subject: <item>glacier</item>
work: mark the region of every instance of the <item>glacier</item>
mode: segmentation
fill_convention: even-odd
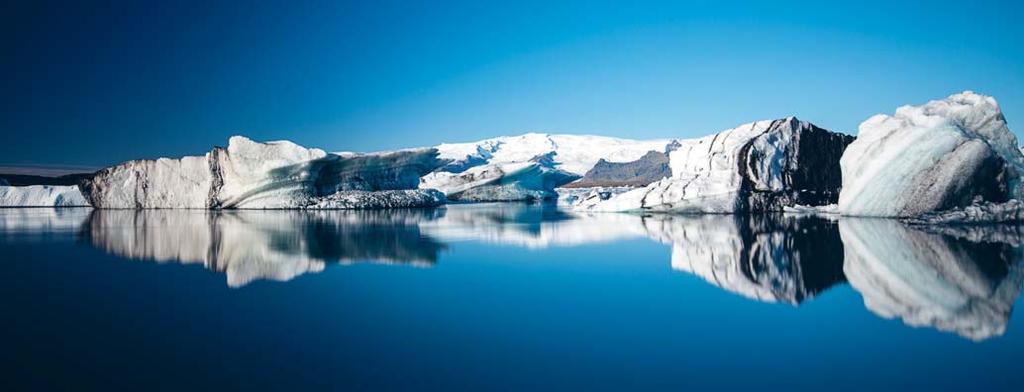
[[[898,217],[915,217],[928,213],[965,207],[980,203],[1000,203],[1021,198],[1023,190],[1020,177],[1024,171],[1024,157],[1018,147],[1017,139],[1009,130],[1005,119],[995,98],[967,91],[919,106],[902,106],[892,115],[876,115],[861,123],[857,139],[849,145],[842,157],[842,190],[837,207],[841,214],[849,216]]]
[[[680,145],[668,155],[672,177],[660,180],[645,187],[604,199],[597,197],[586,197],[574,207],[579,210],[612,212],[651,211],[694,213],[726,213],[760,211],[782,211],[784,207],[796,205],[824,205],[834,203],[838,199],[841,180],[839,160],[853,137],[828,131],[794,117],[750,123],[699,139],[677,141]]]
[[[678,143],[671,139],[643,141],[584,135],[558,135],[535,133],[497,138],[468,143],[448,143],[435,146],[440,158],[448,162],[436,171],[422,178],[420,189],[440,189],[450,200],[478,202],[502,201],[557,199],[556,189],[578,180],[599,164],[626,163],[640,160],[650,152],[665,152]],[[635,183],[644,179],[637,179],[637,174],[626,174],[615,181]]]
[[[90,205],[77,186],[30,185],[32,186],[0,186],[0,207],[88,207]]]
[[[493,138],[469,143],[446,143],[435,146],[440,158],[449,162],[438,171],[458,173],[471,167],[492,164],[518,163],[527,162],[539,156],[550,156],[555,166],[569,173],[582,176],[598,162],[603,159],[610,162],[626,162],[638,160],[650,151],[664,152],[676,141],[672,139],[665,139],[642,141],[601,136],[533,133],[528,133],[522,135]]]
[[[298,209],[410,207],[437,205],[444,202],[444,195],[432,190],[416,190],[420,177],[442,164],[435,150],[429,148],[370,154],[329,154],[319,149],[308,149],[287,141],[259,143],[240,136],[231,137],[227,148],[216,148],[202,156],[189,156],[178,159],[135,160],[101,170],[79,186],[91,205],[98,208],[252,209]]]

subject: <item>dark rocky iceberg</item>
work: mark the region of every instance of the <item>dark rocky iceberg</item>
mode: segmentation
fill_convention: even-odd
[[[728,213],[781,211],[786,207],[798,205],[822,205],[833,204],[838,200],[842,179],[839,161],[846,147],[855,139],[851,136],[830,132],[807,122],[791,118],[750,123],[701,139],[680,141],[680,146],[668,156],[672,176],[639,189],[604,199],[596,197],[586,198],[577,205],[578,210],[603,211],[653,211],[699,213]]]

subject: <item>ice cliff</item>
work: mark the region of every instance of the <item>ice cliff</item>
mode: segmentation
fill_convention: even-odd
[[[642,188],[608,198],[588,197],[577,204],[576,209],[594,211],[656,211],[698,213],[723,213],[765,211],[782,211],[784,207],[796,205],[822,205],[834,203],[838,197],[841,182],[839,160],[852,137],[827,131],[810,123],[791,117],[784,119],[754,122],[699,139],[678,141],[681,145],[668,155],[672,176]]]

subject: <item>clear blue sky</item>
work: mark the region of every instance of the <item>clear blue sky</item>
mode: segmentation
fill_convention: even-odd
[[[598,134],[634,138],[689,137],[704,135],[749,121],[795,115],[832,130],[852,133],[867,116],[969,89],[995,96],[1019,136],[1024,122],[1024,35],[1021,2],[760,2],[754,3],[694,2],[463,2],[370,1],[351,3],[244,2],[44,4],[36,0],[0,6],[3,34],[0,164],[60,164],[105,165],[129,159],[202,153],[239,133],[261,140],[284,139],[333,151],[363,151],[471,140],[530,131]]]

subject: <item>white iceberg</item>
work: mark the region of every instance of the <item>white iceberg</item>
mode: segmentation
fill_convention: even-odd
[[[89,207],[89,203],[76,186],[65,186],[33,185],[31,186],[0,186],[0,207]]]
[[[318,149],[308,149],[286,141],[258,143],[236,135],[231,138],[227,148],[216,148],[203,156],[191,156],[178,159],[136,160],[102,170],[81,185],[84,195],[97,208],[261,209],[405,207],[435,205],[443,202],[443,195],[427,190],[416,190],[420,177],[441,164],[433,149],[408,150],[374,154],[330,154]]]
[[[897,109],[894,115],[875,115],[860,125],[858,137],[846,150],[842,158],[842,190],[839,200],[839,212],[848,216],[913,217],[926,213],[967,206],[979,202],[1001,202],[1022,197],[1020,177],[1024,170],[1024,157],[1018,148],[1017,139],[1009,130],[1004,117],[995,99],[968,91],[919,106],[904,106]]]

